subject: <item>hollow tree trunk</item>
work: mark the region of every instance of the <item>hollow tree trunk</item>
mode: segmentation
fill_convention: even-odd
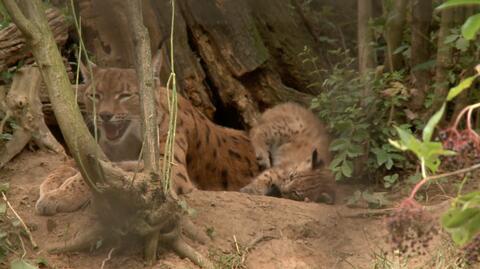
[[[414,84],[417,91],[415,93],[412,99],[411,108],[415,110],[421,109],[424,103],[427,94],[431,84],[430,70],[427,68],[423,68],[419,65],[426,63],[431,58],[429,41],[430,37],[430,28],[433,9],[431,0],[412,0],[411,3],[412,16],[411,29],[412,32],[411,37],[411,65],[412,69],[411,74],[414,79]]]
[[[330,66],[321,55],[325,51],[318,40],[319,35],[328,36],[332,31],[323,30],[331,26],[317,25],[304,8],[297,8],[304,1],[294,0],[293,6],[289,1],[266,0],[258,1],[249,0],[245,1],[227,0],[223,1],[205,0],[185,0],[178,2],[175,21],[175,33],[174,40],[176,73],[182,94],[209,117],[220,123],[227,123],[235,127],[247,127],[254,123],[259,109],[287,100],[308,103],[311,94],[318,93],[307,86],[324,79],[320,76],[311,76],[312,67],[304,64],[298,54],[303,51],[305,46],[313,51],[312,57],[320,58],[319,69]],[[84,38],[88,48],[93,54],[98,64],[106,66],[132,67],[133,63],[131,38],[126,35],[129,20],[119,12],[124,1],[118,0],[79,0],[77,6],[82,19]],[[152,50],[158,49],[162,40],[167,36],[170,28],[170,12],[168,0],[143,0],[145,23],[150,33]],[[354,10],[348,5],[343,5],[348,7],[344,13],[339,12],[346,24],[353,29],[354,16],[348,15]],[[321,9],[322,5],[330,5],[340,10],[344,7],[337,1],[327,0],[318,0],[313,8]],[[335,32],[331,38],[338,38],[338,31]],[[161,81],[167,81],[165,75]]]

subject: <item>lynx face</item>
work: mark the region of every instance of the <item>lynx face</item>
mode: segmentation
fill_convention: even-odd
[[[84,75],[86,82],[84,92],[84,99],[89,119],[92,123],[96,119],[99,136],[99,143],[107,155],[112,161],[131,160],[135,159],[138,155],[139,147],[141,147],[141,130],[139,92],[135,73],[133,69],[127,69],[111,68],[105,69],[94,67],[92,71],[93,73],[93,82],[90,78],[89,74]],[[126,147],[118,147],[119,143]]]
[[[256,177],[254,181],[240,190],[241,192],[253,194],[280,197],[301,201],[308,201],[331,204],[335,203],[335,182],[330,171],[325,165],[324,161],[319,158],[317,150],[314,150],[311,157],[305,161],[299,163],[295,166],[287,167],[274,167],[266,170]]]

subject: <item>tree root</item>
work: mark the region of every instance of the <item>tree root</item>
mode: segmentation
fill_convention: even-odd
[[[16,123],[19,127],[14,130],[12,138],[0,152],[0,169],[14,157],[23,150],[24,147],[32,140],[42,149],[46,149],[51,150],[56,153],[65,154],[63,147],[56,140],[49,130],[44,120],[42,110],[42,106],[39,95],[42,80],[39,69],[31,66],[22,68],[18,70],[13,79],[12,85],[7,95],[2,88],[0,92],[0,98],[5,99],[0,102],[0,109],[6,114],[0,124],[0,131],[3,131],[6,121],[10,118],[14,119]]]
[[[4,146],[2,150],[0,150],[0,168],[1,168],[18,154],[19,154],[28,143],[32,137],[30,133],[22,128],[18,128],[14,133],[11,140],[8,141]]]
[[[59,254],[60,253],[79,251],[84,250],[89,248],[93,245],[99,240],[102,235],[103,229],[99,225],[95,225],[95,226],[83,232],[79,232],[72,240],[63,242],[50,247],[47,249],[49,253]]]
[[[210,269],[214,269],[215,267],[211,261],[198,252],[184,241],[180,236],[177,240],[173,241],[171,245],[172,250],[174,250],[179,256],[188,258],[189,259],[194,263],[199,266],[203,268]]]
[[[190,239],[199,243],[204,244],[210,243],[211,239],[207,236],[205,232],[202,231],[188,218],[185,217],[181,219],[181,225],[180,225],[183,231],[183,234]]]

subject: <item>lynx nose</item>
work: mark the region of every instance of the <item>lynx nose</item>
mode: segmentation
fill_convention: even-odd
[[[113,116],[113,114],[109,112],[100,112],[99,115],[102,120],[102,121],[107,122],[111,120]]]

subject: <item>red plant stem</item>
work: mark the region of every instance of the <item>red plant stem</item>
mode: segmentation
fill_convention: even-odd
[[[474,109],[474,108],[470,109],[469,108],[467,115],[467,129],[469,132],[470,133],[474,135],[477,140],[479,138],[478,134],[474,131],[473,130],[471,124],[471,119],[472,113]]]
[[[409,197],[410,199],[414,199],[415,196],[418,191],[427,181],[446,177],[465,173],[478,169],[480,169],[480,163],[467,168],[465,168],[455,171],[437,175],[426,177],[416,184]]]
[[[467,111],[470,112],[470,116],[472,111],[475,109],[480,107],[480,103],[475,103],[477,104],[470,105],[466,107],[463,109],[462,110],[457,117],[453,126],[453,130],[454,128],[456,130],[460,121],[463,116]],[[468,117],[467,115],[467,128],[470,129],[471,129],[471,122],[470,124],[471,117]]]
[[[429,180],[431,179],[431,177],[428,177],[424,178],[419,182],[416,184],[409,197],[409,199],[414,199],[416,194],[421,187]]]

